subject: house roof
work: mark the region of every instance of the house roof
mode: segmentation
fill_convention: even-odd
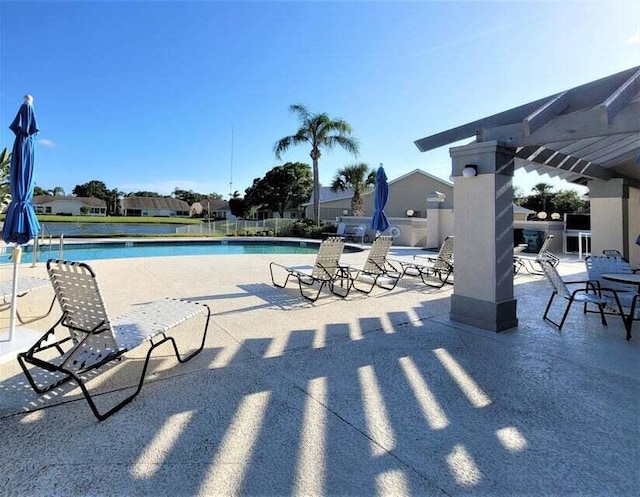
[[[183,200],[167,197],[143,197],[132,196],[122,198],[122,204],[125,209],[160,209],[180,211],[189,211],[190,209],[189,204]]]
[[[351,199],[353,196],[353,190],[349,188],[343,191],[333,191],[330,187],[324,186],[320,186],[320,203],[338,200],[345,199]],[[312,192],[311,196],[308,202],[301,205],[306,206],[313,204],[314,200],[314,193]]]
[[[430,174],[420,169],[415,169],[397,178],[388,181],[389,186],[415,174],[419,174],[427,178],[440,183],[448,187],[453,188],[453,183],[450,182]],[[375,189],[371,189],[362,195],[366,195],[374,193]]]
[[[627,178],[633,186],[640,186],[640,65],[586,84],[432,135],[416,140],[415,145],[423,152],[475,136],[475,143],[495,141],[516,149],[515,167],[559,177],[574,183],[584,185],[591,179]]]
[[[207,202],[209,202],[208,206],[210,211],[215,211],[228,210],[230,209],[228,201],[221,199],[213,199],[209,200],[205,199],[199,202],[194,202],[190,207],[192,211],[198,214],[202,213],[207,205]]]
[[[353,196],[353,189],[348,189],[341,192],[333,192],[330,187],[326,187],[320,186],[320,203],[344,199],[351,199]],[[453,184],[447,181],[430,174],[420,169],[415,169],[403,175],[388,182],[391,185],[415,174],[419,174],[449,187],[453,187]],[[375,188],[371,187],[361,195],[366,196],[374,193]],[[307,203],[302,205],[304,206],[313,205],[313,192],[310,199]]]
[[[52,195],[38,195],[33,197],[32,203],[35,205],[43,205],[51,203],[58,201],[74,201],[79,202],[87,206],[94,207],[106,207],[106,203],[104,200],[93,197],[84,197]]]

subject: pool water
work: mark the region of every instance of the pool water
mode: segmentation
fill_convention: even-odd
[[[98,243],[67,243],[63,245],[62,258],[75,261],[86,261],[104,259],[171,256],[208,255],[261,254],[317,254],[320,242],[291,241],[261,241],[219,240],[213,241],[165,241],[161,242],[153,241],[129,241]],[[41,246],[38,260],[42,262],[52,258],[60,258],[59,245],[53,244],[50,249],[48,245]],[[22,262],[33,262],[33,246],[27,246],[23,253]],[[11,262],[11,248],[7,246],[7,252],[0,255],[0,263],[6,263]]]

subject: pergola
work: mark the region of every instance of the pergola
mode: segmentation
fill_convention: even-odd
[[[640,65],[592,82],[415,141],[416,146],[423,152],[474,137],[470,144],[450,149],[456,198],[454,207],[456,248],[455,283],[451,313],[451,319],[498,331],[517,325],[516,302],[513,296],[512,260],[513,252],[511,201],[513,194],[511,180],[514,170],[519,168],[561,178],[573,183],[588,186],[591,204],[592,250],[618,249],[635,264],[640,263],[640,248],[633,243],[640,232]],[[462,170],[470,164],[478,173],[471,177],[463,176]]]

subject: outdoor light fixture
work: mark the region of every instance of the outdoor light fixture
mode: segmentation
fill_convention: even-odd
[[[414,211],[410,209],[409,208],[406,212],[406,216],[408,217],[412,217],[414,215]]]
[[[558,220],[562,217],[561,216],[559,213],[555,212],[551,214],[551,219],[554,220]]]
[[[344,216],[348,215],[349,211],[345,209],[345,210],[342,211],[342,212]]]
[[[465,177],[473,177],[477,176],[477,165],[473,164],[467,164],[462,171],[462,175]]]

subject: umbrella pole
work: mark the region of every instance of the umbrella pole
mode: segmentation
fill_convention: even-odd
[[[13,340],[13,336],[15,331],[17,314],[18,272],[18,268],[21,260],[22,252],[22,246],[16,245],[13,249],[12,253],[13,265],[14,263],[13,271],[12,294],[10,309],[9,329],[8,338],[10,342]]]

